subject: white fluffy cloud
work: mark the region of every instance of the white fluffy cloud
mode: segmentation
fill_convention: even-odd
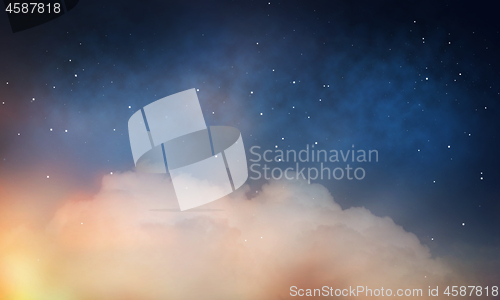
[[[453,267],[438,259],[432,258],[429,249],[421,244],[415,235],[407,232],[388,218],[377,217],[364,208],[342,209],[323,186],[300,181],[273,181],[263,187],[262,191],[249,199],[248,187],[243,187],[230,196],[193,211],[177,212],[178,208],[170,182],[160,177],[129,172],[105,176],[101,190],[93,198],[67,202],[59,209],[43,232],[36,232],[32,229],[19,228],[1,236],[0,246],[4,254],[1,258],[0,295],[31,299],[289,299],[291,286],[314,289],[329,286],[342,289],[360,285],[375,289],[383,287],[395,289],[422,288],[426,296],[428,286],[461,285],[462,280]]]

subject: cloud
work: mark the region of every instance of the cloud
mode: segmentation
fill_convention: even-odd
[[[0,295],[10,299],[278,299],[290,297],[290,286],[306,289],[320,289],[324,286],[343,289],[360,285],[375,289],[407,289],[422,288],[425,296],[429,286],[461,285],[463,281],[452,266],[437,258],[433,258],[428,248],[422,244],[414,234],[407,232],[388,218],[377,217],[364,208],[356,207],[343,210],[334,200],[325,187],[301,181],[271,181],[257,193],[244,186],[232,195],[191,211],[177,213],[178,206],[170,181],[164,177],[127,172],[104,177],[101,189],[94,197],[67,201],[59,208],[43,231],[21,226],[0,234]]]

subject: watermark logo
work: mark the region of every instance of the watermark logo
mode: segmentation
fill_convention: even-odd
[[[158,100],[135,112],[129,119],[128,126],[130,143],[134,162],[138,171],[153,173],[170,173],[174,188],[181,211],[197,207],[228,195],[243,185],[248,177],[248,171],[244,146],[241,135],[238,129],[226,126],[207,126],[205,122],[195,89],[190,89]]]
[[[37,1],[15,0],[4,0],[5,10],[8,16],[12,31],[14,33],[28,29],[41,25],[59,17],[70,11],[72,9],[78,4],[79,0],[51,0]]]
[[[253,146],[249,149],[251,154],[250,161],[250,170],[251,174],[250,179],[254,180],[258,180],[262,178],[268,180],[272,179],[279,180],[283,178],[289,180],[305,180],[310,184],[312,180],[363,180],[366,175],[366,171],[361,165],[365,163],[378,162],[378,150],[373,149],[367,150],[361,149],[357,149],[352,144],[352,149],[342,150],[332,149],[328,150],[324,149],[315,149],[315,145],[306,145],[303,149],[299,150],[291,149],[284,150],[278,149],[264,149],[260,146]]]

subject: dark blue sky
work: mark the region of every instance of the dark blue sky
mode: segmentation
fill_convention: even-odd
[[[389,216],[428,245],[434,253],[481,261],[494,266],[500,243],[500,226],[498,137],[500,24],[495,14],[498,10],[489,2],[437,1],[358,1],[354,2],[272,1],[221,1],[214,3],[199,1],[82,1],[68,14],[48,23],[14,34],[10,30],[6,14],[0,14],[0,99],[0,177],[3,182],[39,182],[40,173],[63,179],[67,190],[97,190],[102,174],[134,169],[127,133],[127,119],[139,108],[162,97],[195,87],[208,125],[231,125],[241,130],[247,150],[255,144],[263,148],[302,149],[317,142],[317,149],[374,149],[379,150],[379,162],[365,165],[367,174],[363,181],[317,181],[327,187],[341,207],[364,206],[378,216]],[[249,182],[256,190],[263,182]]]

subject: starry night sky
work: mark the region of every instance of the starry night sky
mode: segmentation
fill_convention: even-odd
[[[471,1],[270,1],[98,1],[82,0],[75,9],[51,22],[17,33],[12,33],[5,13],[0,15],[0,187],[9,197],[0,198],[3,222],[15,220],[15,210],[20,207],[32,211],[34,224],[41,227],[69,193],[96,193],[105,174],[128,171],[134,168],[127,131],[128,118],[141,107],[163,97],[196,87],[207,125],[232,125],[241,131],[247,152],[253,144],[268,149],[302,149],[317,142],[315,149],[378,149],[380,161],[364,165],[367,177],[362,181],[334,180],[315,181],[327,187],[340,207],[364,206],[377,216],[389,216],[406,230],[414,233],[435,255],[452,257],[486,267],[489,272],[498,272],[500,241],[499,137],[500,63],[500,23],[495,6],[489,2]],[[259,190],[264,181],[248,181],[253,190]]]

